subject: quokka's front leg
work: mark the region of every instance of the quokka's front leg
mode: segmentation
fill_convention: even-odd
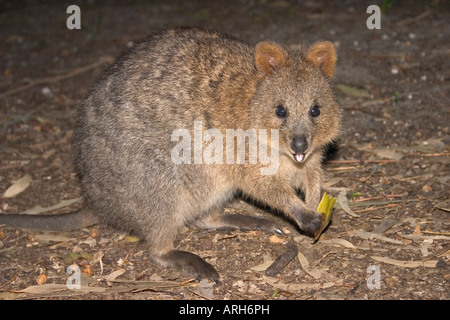
[[[312,210],[316,211],[321,199],[323,191],[322,184],[322,168],[318,168],[308,171],[303,178],[303,189],[305,193],[305,202],[307,207]]]
[[[309,235],[314,235],[320,229],[322,221],[322,216],[313,209],[309,208],[298,196],[294,188],[282,180],[277,179],[274,177],[265,176],[265,177],[254,182],[251,188],[244,189],[244,193],[257,200],[267,205],[273,209],[283,213],[297,224],[297,226]]]

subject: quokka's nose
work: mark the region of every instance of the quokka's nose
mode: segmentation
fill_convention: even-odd
[[[297,136],[296,138],[295,136],[291,144],[292,150],[293,150],[295,154],[304,154],[308,148],[308,143],[305,137],[306,136]]]

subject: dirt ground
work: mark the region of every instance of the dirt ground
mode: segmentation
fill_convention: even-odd
[[[292,47],[326,38],[336,44],[339,58],[333,86],[344,113],[343,136],[326,165],[328,192],[337,199],[333,221],[317,243],[311,245],[311,239],[298,233],[288,222],[238,200],[225,210],[270,217],[278,223],[285,235],[271,235],[259,231],[207,232],[185,228],[177,239],[176,247],[197,253],[215,266],[221,275],[221,286],[196,281],[174,271],[157,268],[146,256],[144,247],[134,238],[103,226],[67,233],[39,233],[0,227],[0,299],[299,299],[449,299],[449,239],[450,135],[449,131],[450,77],[450,1],[269,1],[138,1],[73,1],[81,8],[81,30],[67,30],[66,25],[68,3],[61,1],[0,1],[1,76],[0,82],[0,195],[12,186],[19,186],[18,195],[0,198],[0,214],[18,213],[37,207],[48,208],[82,196],[70,155],[75,110],[94,80],[121,51],[149,33],[164,27],[183,25],[198,25],[220,30],[254,43],[264,39],[272,39]],[[264,271],[271,262],[286,251],[289,243],[297,245],[299,253],[279,274],[269,278]],[[366,8],[373,3],[382,6],[381,29],[368,30]],[[81,268],[81,290],[67,290],[67,267],[75,263]],[[73,204],[48,210],[48,214],[72,211],[84,205],[75,199]]]

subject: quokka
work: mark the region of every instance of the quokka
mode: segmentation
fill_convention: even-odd
[[[259,229],[270,232],[280,231],[272,223],[262,218],[236,214],[220,214],[220,209],[239,193],[283,214],[307,234],[314,235],[321,227],[321,215],[315,211],[322,196],[322,160],[325,147],[337,138],[340,130],[341,114],[329,84],[335,68],[336,54],[333,44],[326,41],[318,42],[306,49],[291,50],[273,41],[262,41],[254,46],[225,34],[198,28],[174,28],[152,35],[122,54],[95,83],[83,101],[77,114],[73,142],[73,157],[81,182],[83,196],[87,209],[64,215],[40,216],[0,215],[0,224],[21,228],[64,230],[81,228],[97,221],[134,234],[144,240],[151,258],[162,266],[177,268],[198,279],[205,278],[219,282],[219,275],[212,265],[193,253],[173,249],[173,242],[180,228],[187,224],[209,229],[228,228]],[[211,163],[174,163],[171,154],[177,142],[171,138],[174,131],[185,128],[193,137],[195,121],[202,123],[203,130],[216,129],[224,135],[227,129],[277,130],[279,138],[276,148],[272,147],[271,152],[278,152],[279,165],[275,174],[261,175],[262,163]],[[298,188],[304,192],[304,202],[297,193]],[[203,140],[203,147],[212,142]]]

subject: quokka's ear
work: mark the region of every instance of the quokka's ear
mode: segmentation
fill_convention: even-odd
[[[336,60],[337,60],[335,48],[332,42],[327,41],[323,41],[315,44],[310,48],[307,55],[307,59],[320,69],[323,73],[323,74],[329,78],[333,76],[335,68]]]
[[[262,41],[256,45],[255,50],[255,63],[257,70],[261,72],[264,76],[268,76],[272,74],[276,71],[281,68],[286,64],[288,57],[287,51],[277,44],[269,41]]]

